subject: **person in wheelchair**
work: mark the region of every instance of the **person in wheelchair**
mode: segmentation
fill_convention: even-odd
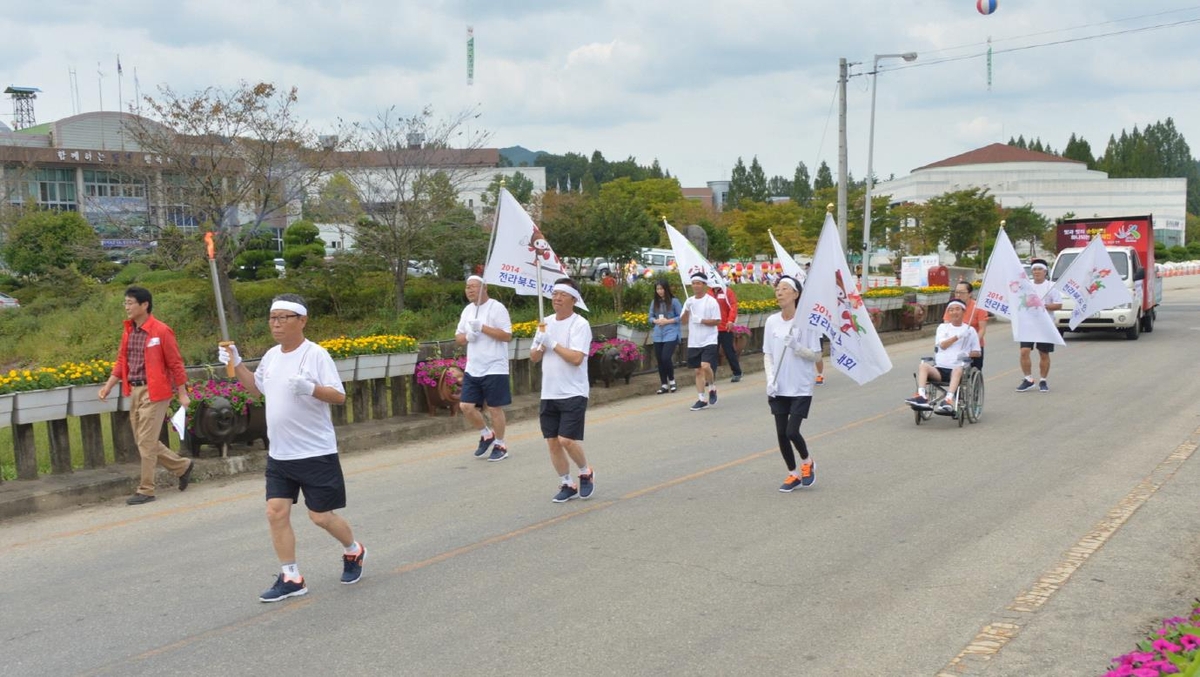
[[[917,378],[917,395],[905,401],[915,409],[933,409],[932,405],[926,395],[926,383],[933,382],[948,384],[946,396],[938,408],[940,413],[952,413],[954,409],[954,400],[962,374],[964,366],[980,354],[979,338],[975,329],[963,323],[966,305],[962,300],[954,299],[948,303],[947,310],[948,321],[940,324],[936,332],[934,364],[922,360],[918,367]]]

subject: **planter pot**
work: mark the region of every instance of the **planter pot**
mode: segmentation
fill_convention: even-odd
[[[429,415],[436,415],[438,409],[449,408],[451,416],[456,416],[459,412],[461,384],[464,374],[462,370],[457,367],[449,367],[439,376],[437,387],[423,386]]]
[[[900,329],[907,330],[919,329],[922,325],[926,314],[926,310],[924,306],[917,304],[909,304],[900,311]]]
[[[227,456],[229,445],[235,442],[249,444],[261,438],[265,449],[269,447],[266,427],[265,410],[261,407],[249,407],[247,413],[236,412],[226,398],[215,397],[198,405],[194,416],[188,423],[186,434],[186,442],[193,457],[198,457],[202,445],[218,446],[222,458]]]
[[[390,355],[387,368],[387,377],[404,376],[415,374],[415,365],[417,361],[417,353],[395,353]]]
[[[6,394],[0,395],[0,428],[12,425],[12,417],[14,398],[14,394]]]
[[[762,313],[753,313],[745,316],[744,321],[744,325],[748,328],[752,329],[761,327],[764,325],[766,314]]]
[[[627,385],[641,361],[621,361],[617,359],[619,352],[615,349],[610,349],[588,357],[588,371],[589,383],[593,383],[598,380],[603,381],[606,387],[610,387],[613,381],[623,379]]]
[[[617,337],[623,339],[628,340],[640,346],[646,344],[651,333],[647,330],[636,329],[629,326],[617,324]]]
[[[927,306],[948,303],[949,299],[949,295],[948,291],[943,293],[933,293],[929,294],[919,293],[916,295],[918,303]]]
[[[52,389],[21,392],[16,393],[13,405],[13,424],[24,424],[63,419],[67,418],[67,412],[71,387],[67,386]]]
[[[749,335],[745,334],[739,334],[734,336],[733,341],[733,346],[736,353],[740,356],[743,352],[747,345],[749,340]]]
[[[863,297],[863,304],[869,311],[872,309],[877,309],[882,311],[885,299],[874,297]]]
[[[78,385],[71,387],[68,406],[68,416],[81,416],[102,413],[109,413],[117,410],[119,402],[119,397],[113,396],[106,401],[101,401],[97,396],[103,384],[93,384],[89,385]]]
[[[357,363],[357,358],[352,357],[350,358],[343,358],[334,360],[339,375],[339,379],[344,383],[354,381]]]
[[[371,355],[359,355],[357,358],[356,369],[354,379],[357,381],[362,381],[383,378],[387,375],[389,354],[373,354]]]
[[[532,338],[515,338],[510,341],[509,348],[509,359],[514,360],[529,359],[529,354],[532,343]]]
[[[903,297],[898,296],[881,299],[883,302],[880,308],[885,311],[892,310],[898,310],[903,306],[904,302]]]

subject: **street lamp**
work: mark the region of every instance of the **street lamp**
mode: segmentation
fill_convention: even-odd
[[[873,152],[876,96],[876,84],[878,65],[881,59],[896,58],[902,59],[906,62],[911,62],[917,59],[917,53],[913,52],[898,54],[878,54],[874,56],[872,72],[872,92],[870,120],[867,175],[866,179],[862,269],[864,276],[869,273],[870,257],[871,196],[873,185]]]

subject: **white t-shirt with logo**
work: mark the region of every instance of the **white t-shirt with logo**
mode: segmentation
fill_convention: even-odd
[[[508,343],[481,333],[476,340],[467,344],[467,358],[465,372],[475,377],[490,375],[509,375]],[[463,309],[455,334],[468,334],[471,320],[481,320],[484,325],[512,333],[512,326],[509,312],[502,303],[490,298],[480,305],[469,304]]]
[[[806,323],[797,322],[798,315],[791,320],[784,320],[781,313],[775,313],[767,318],[764,328],[764,360],[770,360],[775,371],[774,384],[776,395],[789,397],[812,396],[816,373],[815,362],[810,362],[796,355],[794,349],[786,345],[785,340],[789,333],[798,338],[800,344],[819,354],[822,350],[819,332],[808,327]]]
[[[1062,304],[1062,299],[1061,294],[1058,290],[1053,289],[1054,283],[1048,278],[1041,283],[1036,283],[1031,280],[1030,281],[1035,291],[1043,300],[1043,304]]]
[[[701,299],[691,295],[683,304],[683,313],[689,313],[687,345],[690,348],[697,348],[717,344],[719,328],[715,325],[711,326],[702,324],[702,320],[721,320],[720,308],[717,300],[710,295],[706,294]]]
[[[948,322],[940,324],[936,333],[935,344],[938,348],[935,357],[935,365],[942,368],[951,369],[963,366],[962,358],[971,352],[980,350],[978,334],[974,328],[964,323],[957,327]],[[959,340],[945,348],[941,348],[942,344],[954,336],[960,336]]]
[[[541,391],[540,400],[557,400],[580,396],[589,398],[590,390],[587,365],[592,339],[592,333],[589,322],[581,316],[574,313],[563,320],[558,320],[554,314],[542,319],[546,326],[546,334],[558,344],[570,349],[582,352],[585,358],[578,366],[572,365],[554,351],[547,350],[543,353],[542,366]]]
[[[256,386],[264,396],[270,457],[280,460],[294,460],[337,453],[337,443],[330,413],[330,405],[309,395],[301,396],[292,393],[288,380],[295,375],[302,374],[319,385],[331,387],[341,393],[345,392],[333,360],[324,348],[306,339],[298,348],[286,353],[277,345],[266,352],[254,373]]]

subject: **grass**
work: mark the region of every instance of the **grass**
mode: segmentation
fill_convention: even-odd
[[[16,479],[16,470],[14,454],[13,427],[0,428],[0,479],[7,482]],[[47,475],[51,472],[48,424],[40,423],[34,425],[36,455],[39,475]],[[69,430],[72,467],[76,469],[82,468],[84,464],[80,419],[70,416],[67,420]],[[115,461],[111,432],[111,417],[107,415],[100,415],[106,464],[111,464]]]

